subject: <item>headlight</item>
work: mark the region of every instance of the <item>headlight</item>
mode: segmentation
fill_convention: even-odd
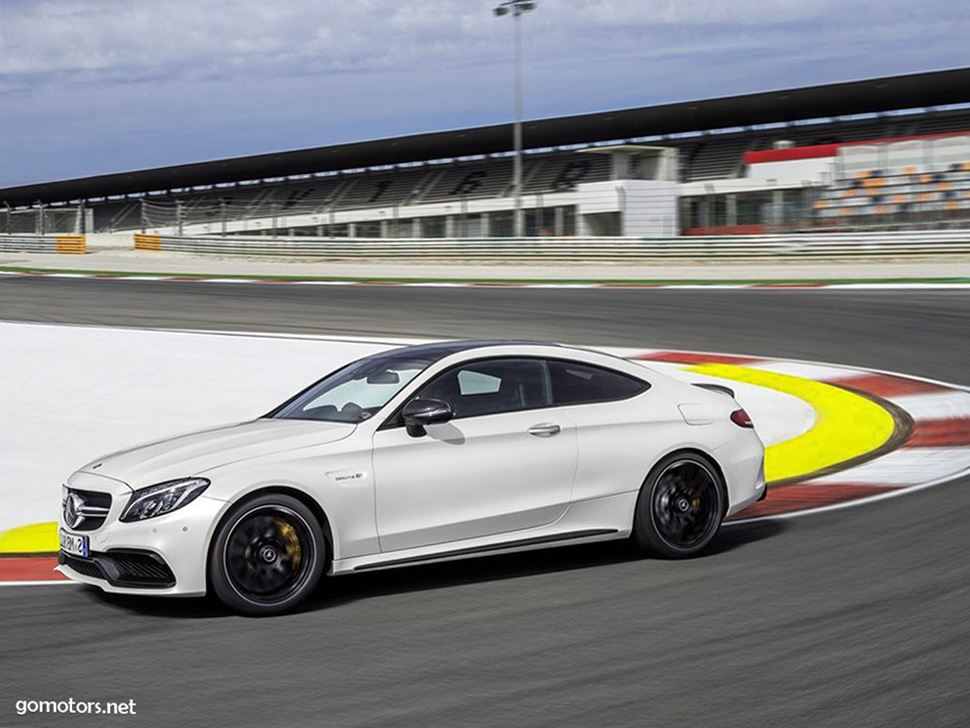
[[[122,513],[120,520],[124,522],[140,521],[165,514],[187,505],[201,494],[209,486],[210,480],[203,478],[187,478],[166,482],[140,489],[134,492],[130,501]]]

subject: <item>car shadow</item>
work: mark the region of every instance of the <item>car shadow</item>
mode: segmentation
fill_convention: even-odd
[[[293,613],[304,613],[387,595],[449,588],[466,584],[515,579],[640,560],[647,561],[651,559],[636,553],[625,540],[605,542],[490,556],[357,574],[330,580]],[[93,587],[84,591],[90,597],[120,610],[147,616],[170,618],[210,618],[234,616],[213,597],[203,598],[169,599],[146,596],[107,594]],[[764,520],[753,523],[727,523],[709,548],[697,558],[712,558],[748,544],[778,535],[788,527],[788,521]]]

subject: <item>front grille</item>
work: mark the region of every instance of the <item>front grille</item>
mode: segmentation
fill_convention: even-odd
[[[108,493],[68,488],[65,500],[62,505],[64,523],[73,531],[92,531],[101,527],[105,521],[112,502],[112,496]],[[73,521],[73,513],[69,513],[68,500],[73,495],[80,499],[81,505],[77,510],[84,518],[75,525]]]
[[[77,557],[63,552],[59,553],[59,563],[67,566],[84,576],[107,580],[112,586],[128,587],[165,588],[174,586],[176,582],[174,574],[162,558],[152,552],[136,550],[113,550],[104,553],[93,552],[89,558]]]

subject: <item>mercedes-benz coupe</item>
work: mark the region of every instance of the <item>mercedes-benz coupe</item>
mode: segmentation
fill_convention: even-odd
[[[640,363],[593,351],[545,343],[483,341],[435,343],[396,349],[368,356],[338,369],[263,416],[247,422],[168,439],[96,459],[72,475],[64,488],[60,528],[60,571],[109,592],[192,596],[211,592],[232,609],[251,616],[291,610],[315,590],[322,577],[490,554],[613,539],[629,539],[634,547],[673,559],[698,554],[716,535],[723,519],[765,496],[764,446],[729,389],[685,383]]]

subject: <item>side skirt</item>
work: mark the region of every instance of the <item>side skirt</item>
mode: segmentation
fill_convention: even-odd
[[[492,544],[475,547],[464,548],[431,554],[365,564],[353,567],[353,571],[360,571],[432,561],[471,555],[477,555],[495,551],[499,551],[594,537],[605,536],[618,533],[618,529],[589,529]]]

